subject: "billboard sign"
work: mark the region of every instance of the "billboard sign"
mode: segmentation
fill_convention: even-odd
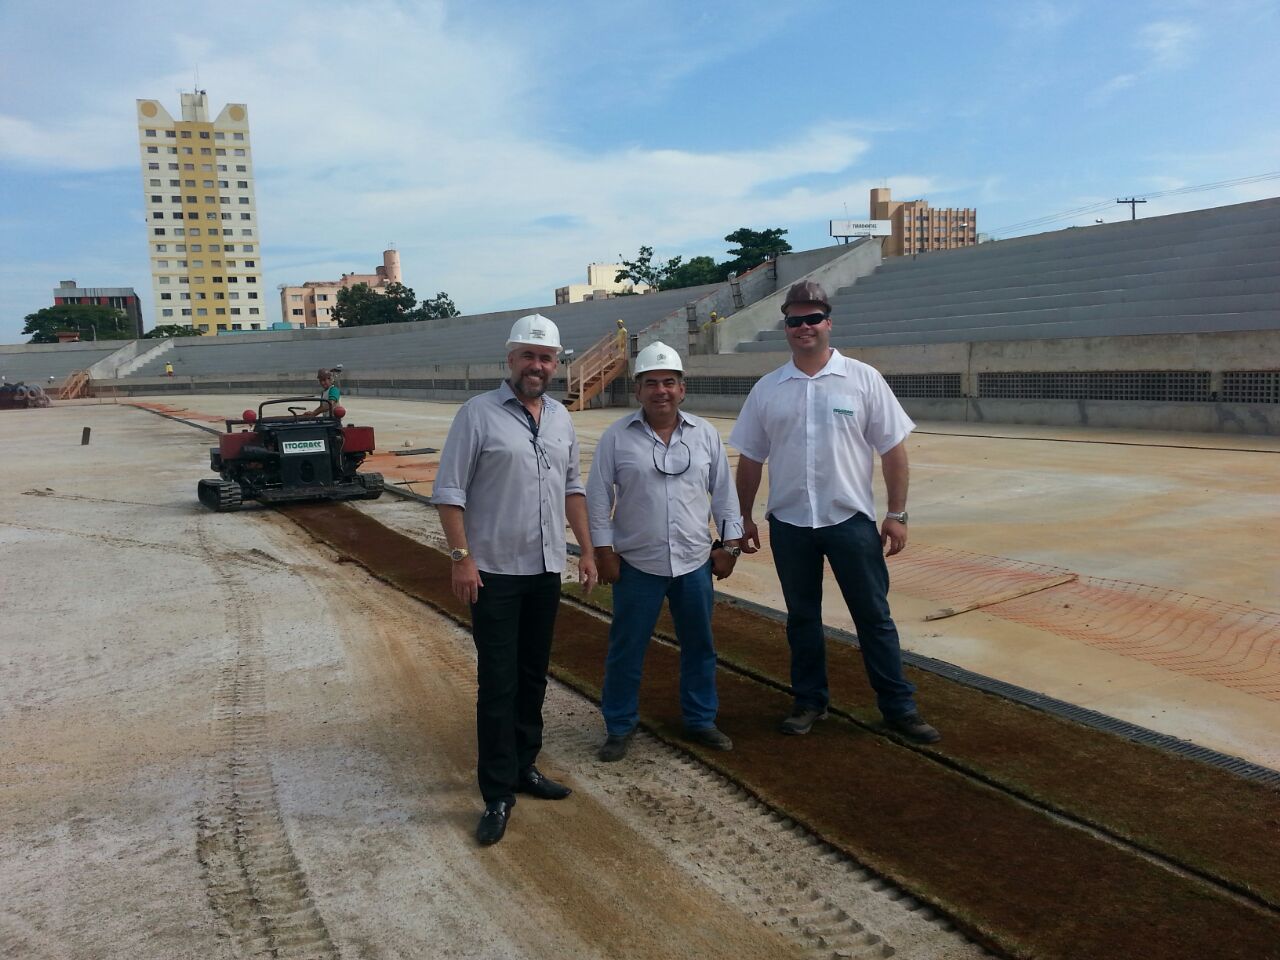
[[[864,221],[846,220],[830,220],[830,236],[835,237],[892,236],[892,222],[888,220],[868,220]]]

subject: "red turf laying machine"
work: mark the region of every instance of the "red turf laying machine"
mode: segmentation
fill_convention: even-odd
[[[383,477],[378,473],[358,473],[359,464],[374,450],[374,429],[369,426],[343,426],[344,408],[321,401],[320,415],[305,413],[315,397],[294,397],[265,401],[256,412],[247,409],[239,420],[226,420],[227,432],[219,436],[219,445],[210,449],[210,464],[221,480],[204,479],[197,484],[200,502],[217,511],[238,510],[245,499],[274,503],[313,500],[376,499],[383,493]],[[285,405],[288,413],[271,416],[265,414],[266,407]]]

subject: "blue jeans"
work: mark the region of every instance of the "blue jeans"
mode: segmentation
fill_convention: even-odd
[[[669,602],[680,651],[680,698],[684,726],[691,731],[714,727],[718,704],[715,682],[715,655],[710,624],[714,597],[710,559],[698,569],[677,577],[656,576],[640,571],[622,559],[620,578],[613,586],[613,611],[602,698],[602,712],[609,735],[622,736],[633,730],[638,722],[638,700],[645,654],[665,597]]]
[[[769,516],[773,558],[788,611],[786,631],[791,651],[791,677],[796,706],[826,710],[829,700],[825,639],[822,621],[823,560],[827,558],[856,628],[865,669],[883,716],[898,717],[915,712],[914,687],[903,675],[899,637],[887,600],[889,579],[878,529],[872,520],[860,513],[837,525],[815,528],[793,526]]]

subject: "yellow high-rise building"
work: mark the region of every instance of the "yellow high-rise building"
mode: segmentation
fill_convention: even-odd
[[[137,100],[137,117],[156,325],[193,325],[208,333],[268,329],[262,276],[247,105],[229,104],[210,122],[206,91],[181,94],[181,120],[175,120],[157,100]]]

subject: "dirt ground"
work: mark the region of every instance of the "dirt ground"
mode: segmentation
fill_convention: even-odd
[[[0,415],[0,440],[9,452],[0,497],[0,555],[5,558],[0,610],[0,930],[0,955],[25,958],[410,957],[977,957],[983,954],[943,923],[679,752],[643,736],[626,762],[603,766],[591,757],[601,732],[595,705],[553,684],[542,769],[575,787],[574,797],[556,804],[521,799],[504,843],[481,851],[470,837],[480,807],[474,785],[474,659],[467,634],[317,545],[281,514],[259,509],[218,516],[195,503],[195,481],[206,473],[208,437],[134,408],[84,404]],[[429,510],[386,497],[367,508],[400,529],[431,537]],[[422,444],[448,417],[423,405],[391,404]]]

